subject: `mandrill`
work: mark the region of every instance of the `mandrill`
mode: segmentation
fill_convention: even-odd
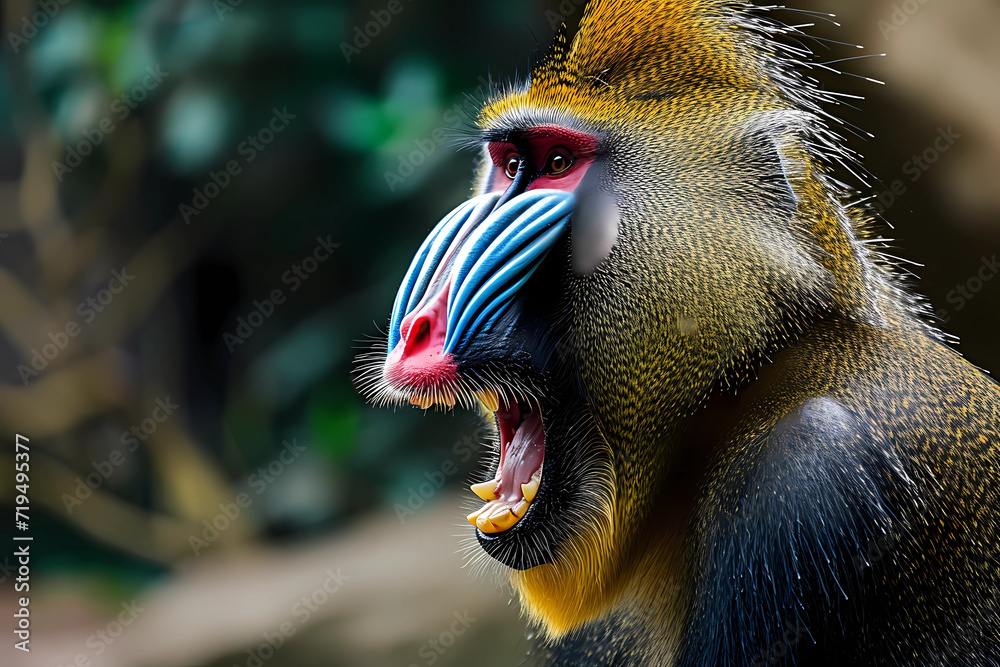
[[[484,503],[468,517],[483,552],[503,567],[530,621],[544,632],[537,654],[546,665],[897,665],[999,665],[1000,654],[1000,386],[944,344],[922,301],[906,290],[889,259],[878,252],[872,217],[836,175],[858,170],[825,108],[839,99],[802,74],[805,51],[765,9],[721,0],[590,0],[575,31],[564,27],[526,84],[507,87],[486,103],[477,120],[481,159],[474,194],[437,224],[417,251],[392,305],[387,341],[362,360],[357,384],[375,402],[479,409],[495,428],[494,456],[472,490]]]

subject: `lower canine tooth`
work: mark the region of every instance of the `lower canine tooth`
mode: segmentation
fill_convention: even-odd
[[[540,480],[536,479],[531,479],[528,483],[520,485],[524,499],[529,503],[533,501],[539,488]]]
[[[497,498],[495,491],[498,484],[496,480],[492,480],[485,482],[471,485],[470,488],[478,497],[487,502],[498,499]]]
[[[513,526],[518,521],[518,517],[512,513],[509,508],[505,508],[501,513],[496,513],[490,517],[489,521],[493,524],[500,530],[506,530]]]
[[[480,530],[487,533],[496,532],[496,528],[490,522],[487,516],[488,512],[483,512],[476,518],[475,524]]]
[[[467,516],[467,520],[474,526],[477,526],[477,518],[482,514],[485,509],[485,505],[484,507],[479,509],[472,513]]]
[[[530,505],[530,502],[526,500],[521,500],[512,510],[513,514],[517,517],[522,518],[526,513]]]

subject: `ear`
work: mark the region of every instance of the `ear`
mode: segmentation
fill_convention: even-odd
[[[800,194],[810,179],[810,166],[805,148],[805,143],[812,131],[809,123],[814,122],[808,114],[791,110],[777,110],[762,113],[756,116],[746,129],[746,142],[755,159],[761,161],[758,166],[766,194],[773,198],[768,202],[794,216],[803,200]]]
[[[832,279],[832,296],[835,304],[858,319],[881,327],[884,322],[870,272],[871,259],[867,250],[858,238],[855,227],[859,212],[841,203],[833,193],[847,187],[837,183],[833,171],[842,168],[864,182],[851,165],[856,157],[842,146],[820,118],[809,112],[785,109],[764,112],[755,116],[747,128],[746,139],[757,152],[764,193],[772,209],[788,212],[796,234],[808,239],[803,246]]]

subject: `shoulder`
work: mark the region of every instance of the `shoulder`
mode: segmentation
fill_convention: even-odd
[[[832,396],[817,396],[748,419],[734,431],[700,499],[692,547],[697,581],[688,651],[692,664],[752,664],[752,656],[766,655],[767,648],[791,628],[807,628],[814,641],[824,635],[828,619],[843,617],[838,611],[861,590],[858,555],[864,553],[869,543],[892,530],[894,510],[885,484],[902,470],[862,416]]]
[[[858,492],[865,491],[866,497],[876,493],[875,479],[885,477],[878,473],[902,468],[891,447],[867,413],[830,395],[821,395],[783,405],[777,400],[761,406],[747,415],[728,437],[706,487],[705,499],[728,511],[742,510],[745,517],[754,515],[754,507],[767,512],[768,520],[781,520],[783,513],[773,514],[775,503],[785,503],[786,511],[798,510],[793,501],[810,499],[821,506],[849,494],[857,501]]]

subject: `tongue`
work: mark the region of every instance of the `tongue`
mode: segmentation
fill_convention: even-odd
[[[502,462],[498,475],[500,482],[497,488],[497,496],[509,502],[516,502],[522,498],[521,485],[529,482],[533,474],[542,465],[544,457],[544,434],[540,414],[536,409],[525,415],[524,420],[516,430],[510,442],[506,444],[502,458]]]

